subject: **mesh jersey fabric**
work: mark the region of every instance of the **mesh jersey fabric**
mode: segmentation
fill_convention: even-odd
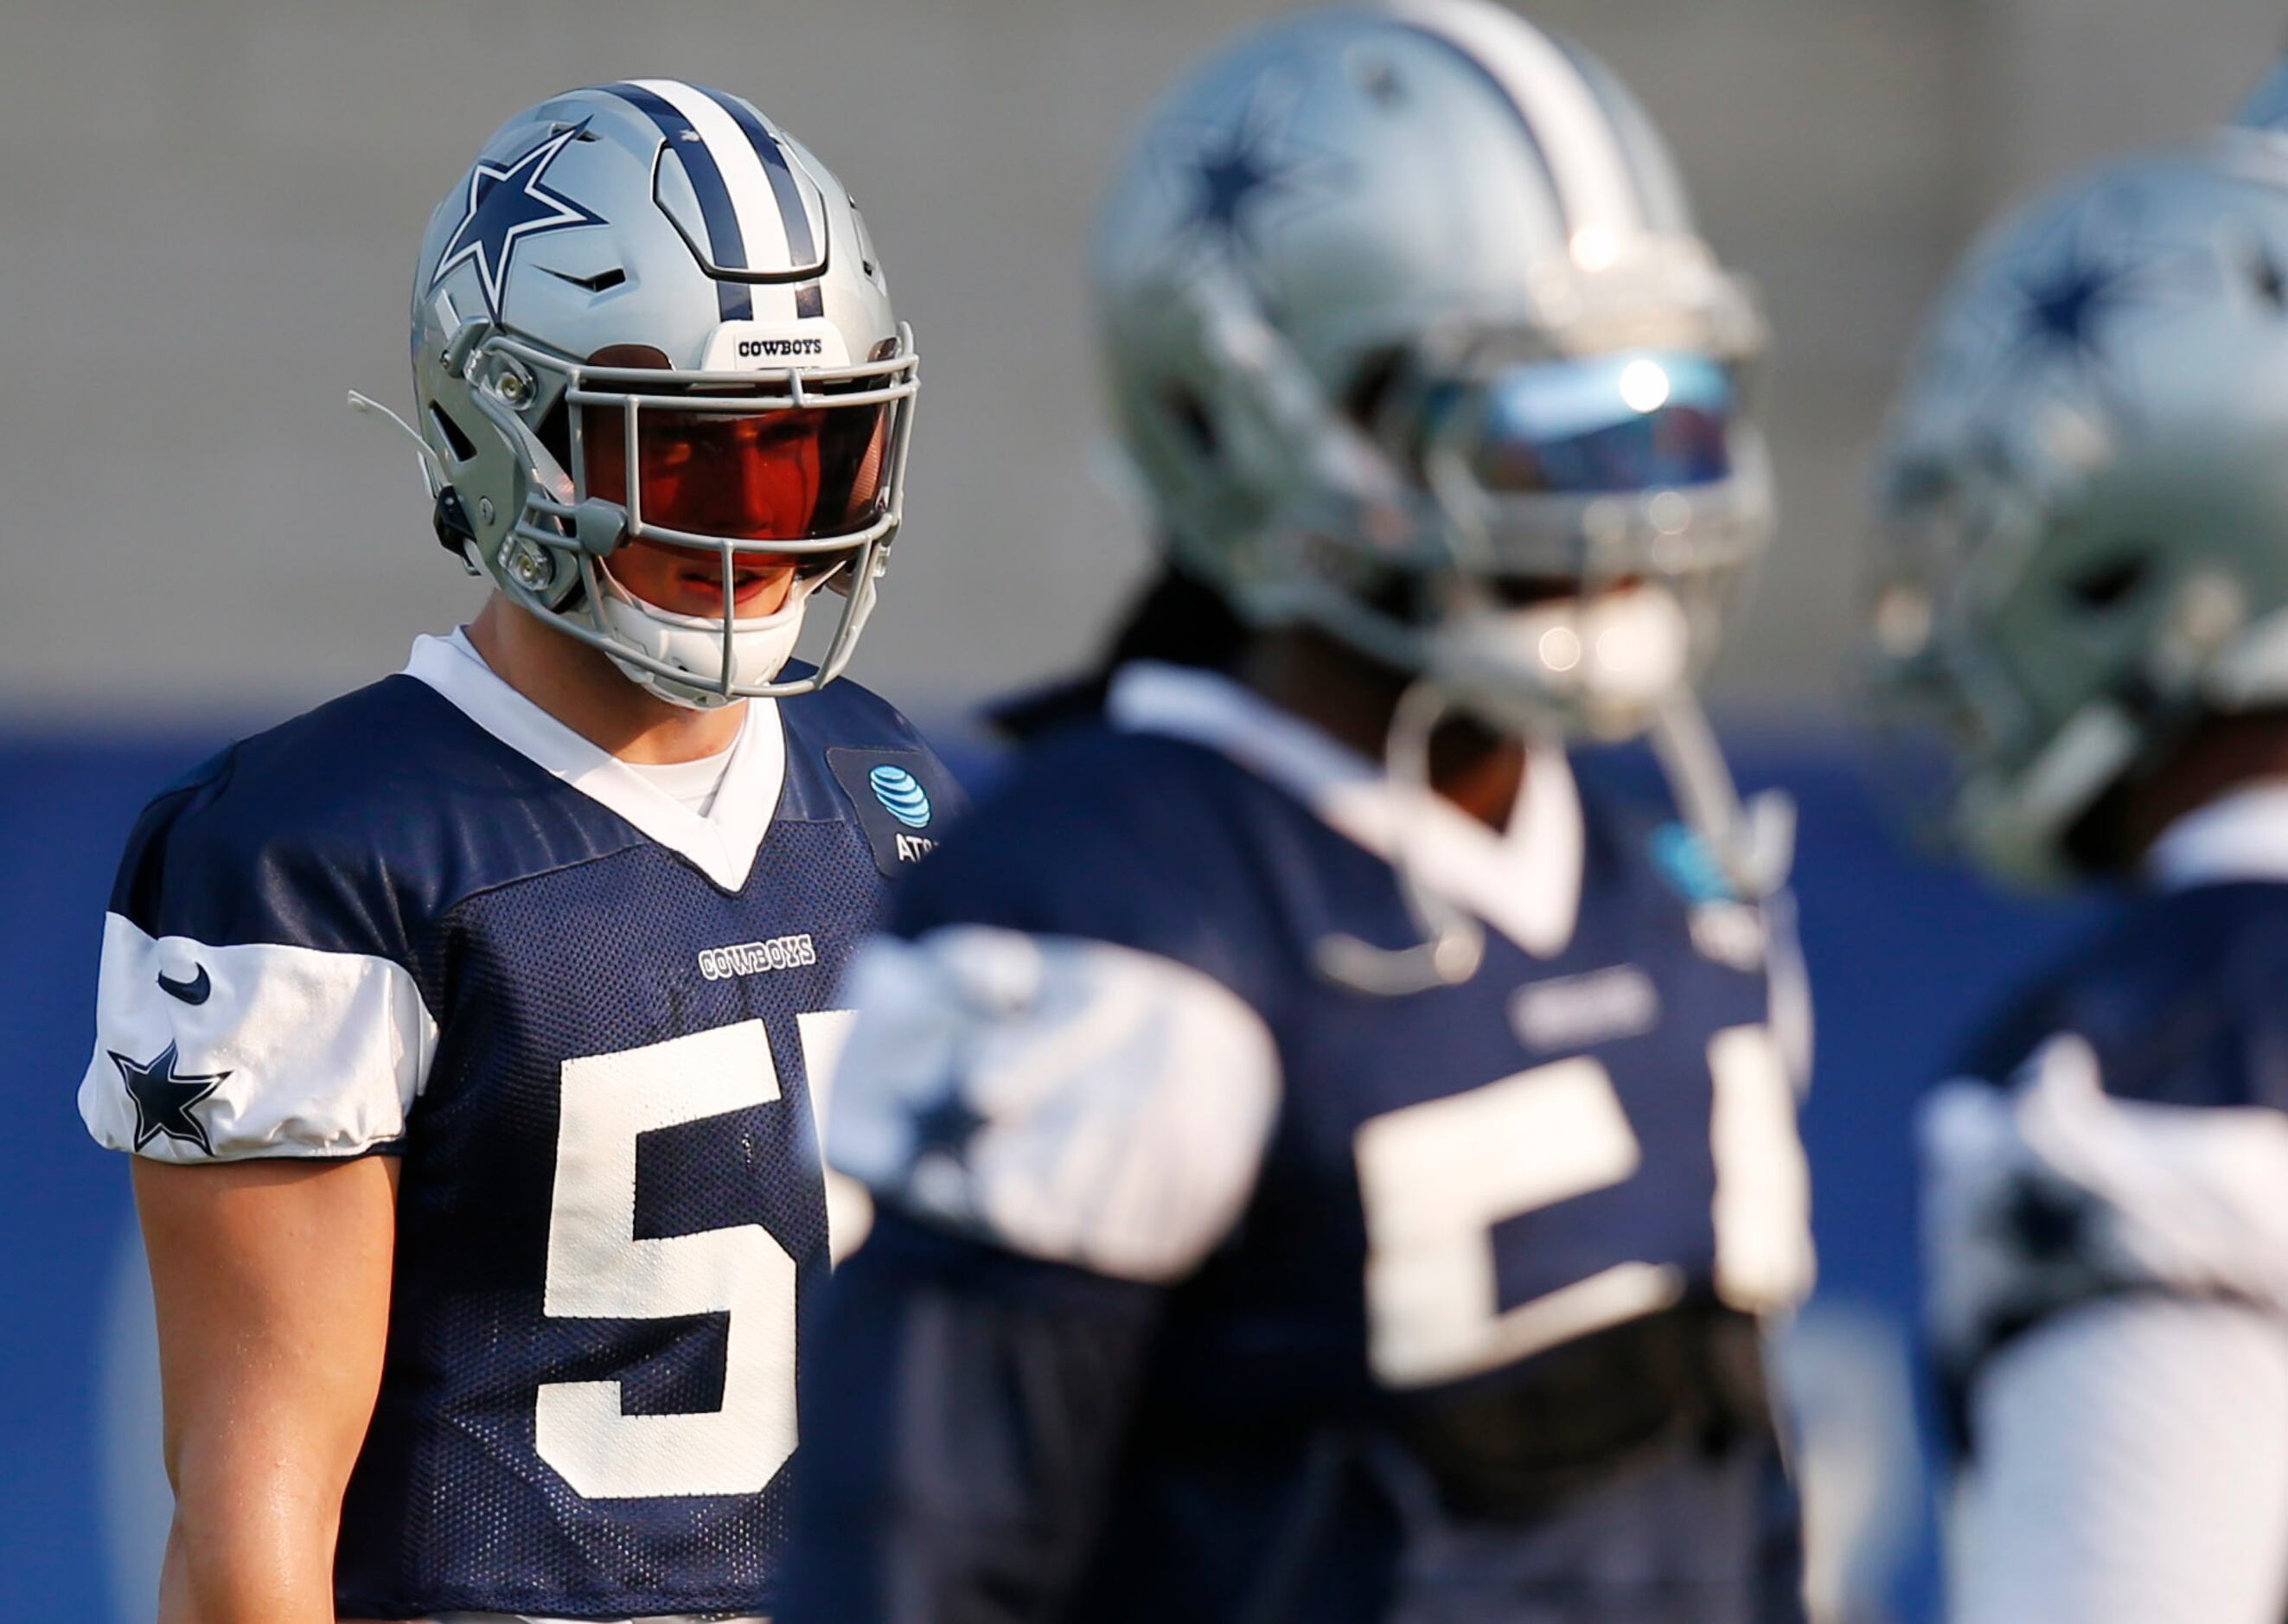
[[[679,1485],[672,1458],[645,1484],[576,1484],[565,1470],[600,1451],[592,1440],[543,1456],[536,1417],[548,1390],[618,1383],[612,1428],[719,1410],[730,1387],[791,1403],[798,1324],[829,1267],[809,1047],[830,1039],[835,982],[854,944],[880,919],[887,882],[871,818],[832,773],[827,753],[894,763],[949,809],[958,793],[902,717],[847,681],[784,706],[788,764],[776,815],[745,882],[734,893],[489,733],[423,682],[398,675],[236,745],[153,802],[131,840],[112,907],[146,932],[211,943],[269,942],[380,957],[408,968],[438,1030],[436,1052],[395,1152],[403,1157],[386,1354],[375,1417],[346,1496],[337,1560],[337,1606],[346,1615],[398,1620],[450,1611],[582,1619],[768,1610],[786,1522],[787,1474],[767,1461],[731,1489],[743,1441],[715,1439],[715,1482]],[[685,1301],[741,1289],[718,1263],[687,1262],[727,1239],[744,1256],[784,1254],[785,1300],[742,1306]],[[625,1249],[600,1273],[551,1246],[570,1217],[626,1212]],[[584,1125],[567,1114],[572,1079],[600,1065],[618,1079]],[[673,1095],[727,1089],[744,1104],[685,1118]],[[700,1055],[740,1056],[739,1076],[687,1075]],[[619,1184],[589,1190],[601,1167]]]
[[[818,1384],[797,1599],[802,1624],[896,1619],[911,1575],[945,1569],[1037,1573],[1041,1532],[1028,1486],[1069,1450],[1048,1417],[987,1411],[947,1432],[886,1428],[872,1405],[916,1405],[981,1344],[1045,1391],[1061,1369],[1137,1365],[1133,1405],[1099,1424],[1122,1428],[1116,1486],[1081,1545],[1068,1619],[1375,1619],[1392,1582],[1419,1582],[1407,1605],[1436,1593],[1456,1621],[1513,1617],[1523,1588],[1572,1618],[1786,1618],[1794,1604],[1794,1513],[1768,1415],[1749,1415],[1701,1464],[1699,1436],[1680,1441],[1662,1412],[1615,1454],[1591,1453],[1572,1505],[1598,1530],[1593,1561],[1560,1537],[1541,1543],[1531,1572],[1498,1572],[1419,1527],[1399,1556],[1388,1496],[1360,1493],[1355,1466],[1386,1449],[1431,1470],[1434,1524],[1450,1528],[1476,1490],[1537,1446],[1529,1418],[1631,1411],[1644,1365],[1631,1356],[1568,1365],[1569,1344],[1403,1388],[1377,1375],[1357,1142],[1366,1123],[1573,1059],[1592,1062],[1620,1104],[1640,1158],[1631,1175],[1495,1222],[1487,1232],[1498,1310],[1524,1307],[1631,1262],[1673,1270],[1680,1314],[1718,1315],[1711,1040],[1766,1021],[1768,990],[1760,966],[1721,963],[1704,949],[1697,914],[1655,860],[1653,830],[1592,794],[1579,926],[1569,945],[1545,960],[1490,932],[1484,965],[1468,983],[1391,999],[1361,995],[1319,973],[1317,944],[1339,932],[1393,950],[1418,940],[1390,865],[1331,830],[1296,799],[1216,752],[1184,741],[1088,726],[1042,744],[900,891],[892,929],[908,942],[967,926],[1112,943],[1187,965],[1240,996],[1274,1035],[1284,1089],[1246,1212],[1202,1267],[1165,1291],[1098,1280],[1126,1307],[1076,1306],[1072,1269],[1013,1259],[989,1234],[924,1241],[925,1217],[889,1215],[836,1286],[835,1368],[876,1372],[868,1380]],[[1520,994],[1618,975],[1649,991],[1649,1015],[1542,1046],[1521,1033]],[[1259,1613],[1267,1564],[1292,1560],[1291,1610]],[[1102,1345],[1123,1314],[1146,1327],[1119,1357]],[[1672,1469],[1645,1465],[1648,1438],[1680,1452]],[[1718,1539],[1679,1538],[1694,1506]],[[1344,1462],[1322,1496],[1309,1486],[1331,1454]],[[885,1348],[875,1332],[909,1324],[910,1341]],[[979,1619],[1037,1615],[979,1603]],[[915,1459],[959,1438],[962,1457]]]
[[[1964,1391],[1987,1357],[2047,1319],[2094,1299],[2154,1292],[2249,1301],[2271,1312],[2284,1298],[2275,1236],[2288,1221],[2276,1200],[2263,1213],[2236,1206],[2228,1165],[2264,1152],[2244,1126],[2288,1111],[2288,1013],[2276,991],[2288,973],[2288,884],[2236,879],[2131,900],[2082,947],[2014,995],[1975,1036],[1932,1103],[2004,1121],[2022,1115],[2060,1041],[2071,1045],[2094,1085],[2079,1115],[2086,1126],[2125,1134],[2122,1158],[2101,1189],[2056,1159],[2055,1146],[2018,1142],[2018,1127],[2004,1129],[2019,1153],[1990,1172],[1967,1165],[1926,1114],[1927,1209],[1947,1224],[1953,1243],[1931,1259],[1934,1302],[1960,1296],[1966,1304],[1939,1336],[1958,1442],[1967,1441]],[[2200,1261],[2164,1261],[2152,1241],[2198,1212],[2223,1225],[2200,1250]],[[2209,1139],[2218,1154],[2193,1152],[2192,1137]],[[1955,1210],[1974,1198],[1979,1214]]]

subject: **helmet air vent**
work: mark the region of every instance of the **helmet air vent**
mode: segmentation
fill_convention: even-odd
[[[587,275],[578,275],[543,265],[540,268],[561,281],[593,294],[603,292],[620,286],[627,281],[627,273],[624,267],[613,266]]]
[[[433,403],[429,408],[430,418],[440,436],[446,442],[457,464],[465,464],[475,457],[475,446],[457,423],[439,406]]]

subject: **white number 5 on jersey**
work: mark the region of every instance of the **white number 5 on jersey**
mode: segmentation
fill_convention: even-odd
[[[727,1312],[727,1349],[721,1407],[712,1412],[644,1415],[623,1413],[621,1382],[608,1380],[543,1384],[536,1394],[536,1453],[584,1497],[596,1499],[756,1493],[768,1484],[796,1450],[796,1260],[759,1223],[652,1239],[635,1238],[637,1140],[642,1133],[779,1101],[781,1086],[764,1023],[751,1020],[626,1051],[567,1061],[561,1067],[561,1111],[547,1250],[544,1313],[560,1318],[653,1318]],[[810,1058],[812,1098],[822,1103],[828,1070],[847,1017],[837,1012],[802,1020],[806,1049],[816,1023],[825,1054]]]

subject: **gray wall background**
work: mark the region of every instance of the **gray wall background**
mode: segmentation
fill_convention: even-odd
[[[273,715],[397,667],[412,634],[465,618],[481,593],[432,543],[410,457],[342,403],[350,385],[403,405],[406,287],[426,213],[501,116],[566,84],[631,75],[682,76],[748,92],[828,157],[864,204],[926,360],[909,526],[859,673],[926,714],[1049,670],[1082,654],[1145,556],[1141,537],[1090,472],[1097,421],[1081,267],[1095,191],[1156,85],[1268,0],[4,0],[0,37],[0,716],[58,724]],[[2266,67],[2288,25],[2275,0],[1542,0],[1533,12],[1590,45],[1634,84],[1668,129],[1720,250],[1762,281],[1778,335],[1772,412],[1784,506],[1784,534],[1719,675],[1735,706],[1827,704],[1856,598],[1860,461],[1919,308],[1977,220],[2000,202],[2128,144],[2187,131],[2222,115]]]

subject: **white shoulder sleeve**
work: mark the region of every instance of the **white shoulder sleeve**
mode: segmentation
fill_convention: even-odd
[[[2080,1037],[2064,1033],[2046,1043],[2006,1090],[1968,1081],[1942,1086],[1926,1105],[1921,1126],[1926,1172],[1925,1224],[1933,1329],[1941,1346],[1959,1358],[1977,1355],[1990,1326],[2027,1322],[2085,1299],[2129,1288],[2236,1300],[2275,1312],[2288,1312],[2288,1116],[2260,1107],[2175,1106],[2114,1099],[2103,1093],[2096,1054]]]
[[[2081,1304],[2013,1341],[1980,1368],[1969,1397],[1978,1449],[1952,1505],[1948,1564],[1950,1624],[2017,1624],[2052,1620],[2084,1624],[2276,1624],[2288,1613],[2288,1329],[2277,1317],[2240,1304],[2178,1301],[2150,1295]]]
[[[438,1031],[408,970],[382,957],[274,944],[211,945],[181,936],[153,937],[115,912],[107,916],[98,990],[95,1045],[77,1099],[90,1134],[107,1147],[174,1162],[257,1158],[354,1156],[398,1140],[433,1058]]]
[[[970,926],[938,928],[914,943],[878,937],[862,951],[845,987],[857,1020],[839,1063],[829,1133],[829,1161],[906,1212],[981,1235],[1017,1253],[1136,1281],[1172,1281],[1191,1271],[1227,1232],[1248,1201],[1277,1109],[1280,1084],[1275,1041],[1257,1012],[1213,978],[1163,957],[1098,942]]]

